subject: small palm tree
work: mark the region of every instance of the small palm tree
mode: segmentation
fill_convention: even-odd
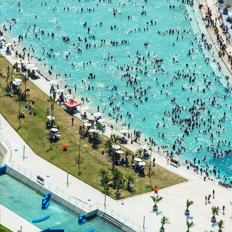
[[[186,221],[187,231],[188,232],[189,232],[189,229],[195,225],[193,222]]]
[[[110,138],[113,144],[119,144],[120,143],[119,140],[119,136],[114,134],[113,135],[112,133]]]
[[[217,222],[217,224],[219,228],[219,232],[222,232],[222,228],[224,228],[223,225],[224,227],[224,222],[225,221],[221,220]]]
[[[110,151],[112,147],[112,143],[111,139],[109,139],[103,144],[105,145],[105,149],[109,149],[109,151]]]
[[[135,177],[131,174],[127,176],[127,182],[128,180],[127,187],[128,191],[132,191],[130,190],[132,189],[130,185],[135,183]]]
[[[217,207],[216,206],[212,206],[212,208],[211,208],[213,216],[212,216],[211,220],[212,222],[216,222],[216,218],[215,215],[217,211]]]
[[[122,181],[123,180],[123,176],[122,172],[120,172],[117,168],[112,172],[113,176],[113,181],[115,186],[119,186],[119,185]]]
[[[186,213],[189,214],[189,208],[194,202],[193,201],[189,201],[189,199],[187,199],[186,204]]]
[[[164,225],[166,224],[170,224],[169,219],[167,217],[163,216],[161,220],[161,223],[162,225],[160,229],[163,231],[164,231]]]
[[[140,157],[142,156],[143,150],[142,148],[136,150],[136,155]]]
[[[157,203],[163,199],[163,197],[161,197],[158,195],[156,196],[151,196],[152,199],[154,203],[154,204],[153,208],[156,212],[158,209]]]
[[[10,75],[10,71],[8,71],[6,76],[2,75],[0,75],[6,79],[6,92],[9,92],[10,91],[10,87],[8,83],[11,73]]]
[[[26,86],[28,79],[29,81],[29,76],[28,78],[25,74],[21,73],[16,74],[16,76],[20,78],[21,78],[23,83],[24,83],[25,87],[24,93],[25,92],[26,94]]]
[[[46,100],[51,103],[51,114],[52,118],[54,115],[54,111],[56,99],[56,92],[54,91],[52,95],[50,95],[49,99]],[[53,120],[51,121],[52,123],[52,127],[53,125]]]
[[[102,180],[101,179],[102,183],[105,177],[108,173],[108,171],[103,168],[101,168],[99,172],[101,174]]]

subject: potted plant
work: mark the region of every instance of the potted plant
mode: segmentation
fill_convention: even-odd
[[[157,203],[163,199],[163,197],[161,197],[158,195],[156,196],[151,196],[152,199],[154,203],[153,207],[153,211],[158,211],[158,208]]]
[[[190,215],[190,213],[189,209],[190,205],[191,205],[195,202],[191,201],[188,201],[190,200],[188,199],[187,198],[186,205],[185,215]]]
[[[166,224],[170,224],[169,219],[167,217],[163,216],[161,220],[161,223],[162,225],[160,229],[160,232],[164,232],[165,231],[164,226]]]
[[[215,215],[217,211],[217,207],[216,206],[212,206],[212,208],[211,208],[213,216],[212,215],[211,222],[215,223],[216,222],[216,218]]]
[[[185,232],[189,232],[189,229],[194,226],[194,223],[192,222],[186,221],[187,231]]]
[[[224,228],[223,225],[224,225],[224,221],[222,220],[221,220],[217,222],[217,224],[219,228],[218,232],[222,232],[222,228]]]

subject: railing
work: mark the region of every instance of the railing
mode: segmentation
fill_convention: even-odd
[[[5,136],[1,134],[0,137],[0,143],[3,142],[7,147],[10,153],[9,156],[9,162],[11,162],[12,156],[12,150],[11,143],[7,140]],[[0,149],[0,154],[2,150],[1,151],[1,146]]]
[[[139,232],[142,231],[140,226],[120,213],[118,213],[114,210],[108,207],[108,205],[105,209],[104,205],[98,203],[93,205],[89,204],[89,203],[82,200],[76,196],[74,196],[67,192],[63,189],[51,183],[46,180],[44,183],[43,187],[44,187],[55,194],[76,206],[82,210],[89,212],[93,210],[98,209],[108,214],[123,223],[127,226]],[[37,177],[38,175],[34,173],[20,164],[13,160],[11,160],[10,165],[11,163],[11,167],[22,174],[26,177],[35,182],[37,181]]]

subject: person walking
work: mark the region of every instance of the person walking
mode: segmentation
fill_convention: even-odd
[[[213,200],[215,197],[215,190],[213,190],[212,194],[213,192]]]
[[[224,204],[222,208],[223,214],[224,216],[225,214],[225,206]]]
[[[210,203],[211,193],[208,197],[208,203]]]
[[[205,196],[205,205],[207,205],[207,196]]]

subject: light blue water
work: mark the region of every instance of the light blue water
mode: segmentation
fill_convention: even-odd
[[[173,155],[178,156],[183,160],[187,159],[191,160],[195,157],[201,161],[206,154],[206,163],[200,164],[204,168],[207,163],[211,168],[215,165],[222,175],[232,176],[231,155],[226,156],[224,151],[232,148],[228,145],[232,128],[231,121],[232,113],[230,109],[231,103],[231,95],[224,90],[227,82],[210,54],[204,47],[192,8],[177,0],[165,1],[150,1],[146,4],[143,0],[131,1],[78,1],[74,0],[62,1],[53,0],[47,1],[47,6],[39,1],[24,0],[19,7],[17,4],[18,0],[2,1],[1,16],[1,23],[6,25],[6,33],[17,42],[19,33],[25,37],[20,46],[27,48],[26,52],[42,60],[37,65],[51,71],[52,75],[46,75],[49,79],[58,78],[61,84],[68,84],[74,93],[74,85],[77,84],[77,97],[89,98],[93,113],[99,105],[100,111],[104,111],[103,117],[108,118],[108,122],[113,123],[119,130],[123,123],[130,123],[131,132],[138,130],[142,132],[143,138],[152,138],[159,146],[166,145],[171,152],[173,144],[177,144]],[[182,126],[187,124],[172,123],[172,109],[178,105],[182,111],[176,114],[178,121],[194,117],[188,110],[194,105],[199,109],[201,105],[195,102],[198,98],[202,100],[204,110],[198,110],[200,114],[195,117],[202,126],[192,129],[189,136],[185,135]],[[214,152],[211,148],[218,149],[218,153],[224,157],[213,158]],[[67,36],[71,39],[68,43],[63,42],[62,36]],[[219,140],[226,140],[226,144],[217,145]],[[87,78],[90,73],[95,74],[95,79]],[[190,76],[195,79],[195,83],[189,83]],[[113,111],[114,106],[120,107],[119,111]],[[214,107],[211,103],[215,96],[216,102]],[[162,63],[154,63],[158,59],[163,59]],[[113,46],[111,41],[117,41],[118,45]],[[117,9],[116,16],[113,15],[113,9]],[[226,111],[225,121],[219,122],[224,116]],[[130,42],[121,44],[122,39]],[[165,111],[170,112],[171,115],[164,115]],[[174,33],[169,34],[170,29],[174,29]],[[177,139],[182,139],[182,144],[178,143]],[[147,88],[146,94],[140,92]],[[91,47],[86,48],[86,44],[90,43]],[[142,11],[146,11],[146,15],[141,15]],[[83,26],[83,22],[87,22],[87,27]],[[16,19],[17,23],[12,22],[12,18]],[[117,85],[117,90],[110,90]],[[54,38],[51,37],[51,32],[55,34]],[[131,86],[128,74],[133,83]],[[215,139],[209,138],[212,133]],[[206,58],[210,58],[208,62],[204,62]],[[208,121],[211,114],[212,122]],[[187,55],[190,49],[192,55]],[[51,53],[51,59],[46,55]],[[175,97],[175,103],[170,102]],[[175,8],[168,7],[175,4]],[[95,8],[89,12],[88,8]],[[40,33],[44,29],[44,36]],[[127,113],[133,115],[128,118]],[[209,129],[206,134],[202,132]],[[109,102],[114,102],[110,107]],[[118,118],[117,125],[114,121]],[[79,12],[83,7],[83,13]],[[158,129],[156,123],[160,123]],[[9,30],[10,21],[12,26]],[[128,15],[133,17],[128,19]],[[143,45],[148,42],[148,46]],[[82,53],[77,51],[82,49]],[[218,127],[219,123],[222,128]],[[122,119],[118,116],[122,115]]]
[[[32,223],[32,219],[38,219],[47,215],[51,216],[47,220],[33,224],[41,229],[48,228],[46,227],[55,228],[64,228],[66,232],[87,231],[93,229],[97,232],[103,232],[101,231],[111,232],[120,231],[122,230],[115,229],[110,225],[98,218],[95,218],[89,221],[82,225],[78,225],[78,214],[74,213],[66,208],[51,200],[49,200],[50,206],[45,210],[41,210],[41,205],[43,196],[27,186],[15,179],[5,174],[5,175],[0,176],[0,183],[1,189],[0,194],[1,204],[23,218]]]

